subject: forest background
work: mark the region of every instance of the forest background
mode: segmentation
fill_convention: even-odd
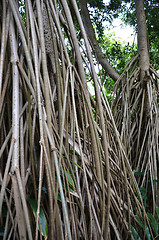
[[[125,239],[159,239],[159,175],[158,168],[159,162],[158,139],[158,100],[159,84],[158,80],[159,56],[158,1],[138,0],[133,1],[111,0],[106,3],[101,0],[60,0],[27,1],[2,0],[0,4],[0,152],[0,236],[4,239]],[[138,41],[125,43],[118,39],[112,34],[105,34],[105,28],[112,23],[113,19],[118,17],[122,18],[123,23],[133,26],[138,37]]]

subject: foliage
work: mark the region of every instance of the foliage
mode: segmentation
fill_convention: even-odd
[[[131,226],[132,236],[133,234],[134,239],[142,239],[143,234],[145,233],[147,239],[149,240],[154,239],[158,239],[159,235],[159,207],[156,207],[156,210],[154,214],[148,212],[146,212],[150,210],[150,204],[152,203],[147,201],[151,201],[151,200],[148,195],[150,195],[152,191],[150,184],[150,179],[148,175],[148,181],[149,186],[139,188],[140,190],[143,201],[145,207],[146,217],[149,220],[149,228],[147,224],[146,226],[145,226],[143,221],[141,220],[139,216],[135,216],[136,221],[143,230],[142,234],[137,232],[133,226]],[[141,176],[143,177],[139,180],[143,180],[144,176],[144,171],[140,172],[135,172],[135,176],[137,177]],[[149,229],[150,226],[152,228],[151,232]],[[140,234],[140,238],[139,236]]]
[[[112,16],[108,13],[110,13],[110,11],[107,6],[103,2],[103,0],[95,1],[97,0],[88,0],[88,6],[93,26],[95,26],[98,36],[101,37],[103,36],[105,27],[104,24],[106,22],[107,22],[111,23],[112,19]]]
[[[156,239],[158,239],[159,235],[159,215],[158,213],[159,209],[157,206],[156,210],[156,214],[157,212],[156,219],[152,214],[148,213],[146,214],[149,221],[150,226],[152,227],[153,233],[152,232],[150,233],[149,227],[146,225],[145,227],[144,224],[138,216],[135,216],[135,218],[138,223],[143,230],[144,234],[145,233],[147,240]],[[134,227],[131,226],[131,229],[134,240],[138,240],[142,239],[142,237],[140,238],[138,233],[137,232]]]
[[[25,4],[24,0],[20,0],[18,1],[19,3],[19,11],[21,16],[24,23],[26,23],[26,17],[25,8]]]
[[[145,11],[147,22],[146,20],[148,31],[150,57],[152,65],[157,69],[159,69],[159,63],[158,65],[159,59],[158,59],[159,39],[159,32],[157,23],[159,20],[158,1],[154,0],[149,0],[151,1],[145,1]],[[120,17],[125,24],[128,24],[135,27],[137,33],[136,14],[135,9],[135,5],[134,1],[126,0],[122,1],[122,0],[117,1],[111,0],[109,6],[110,9],[113,9],[113,18],[121,16]]]
[[[102,42],[104,33],[104,29],[107,28],[107,23],[111,23],[114,17],[115,18],[120,18],[123,22],[124,23],[132,26],[137,30],[136,18],[135,5],[134,0],[133,1],[127,0],[110,0],[110,2],[106,4],[103,3],[103,0],[99,0],[101,1],[88,1],[90,14],[92,21],[99,39],[101,38],[100,42],[102,46]],[[159,69],[159,56],[158,52],[159,46],[159,32],[157,23],[159,20],[158,1],[154,0],[150,0],[152,1],[145,1],[145,10],[147,22],[148,31],[149,45],[150,56],[152,65],[157,69]],[[103,43],[103,47],[105,48],[104,41]],[[106,56],[109,56],[109,52],[108,55]]]
[[[39,230],[42,236],[44,236],[44,239],[47,239],[48,235],[48,227],[46,217],[43,210],[41,209],[43,208],[40,208],[39,219]],[[28,201],[30,205],[30,206],[32,209],[35,219],[36,222],[37,216],[37,211],[38,205],[36,200],[34,199],[29,199]]]
[[[115,33],[106,34],[108,35],[103,35],[103,37],[104,38],[100,39],[100,46],[105,54],[109,60],[111,64],[119,73],[120,75],[123,71],[125,66],[130,60],[132,58],[137,54],[137,45],[134,43],[130,44],[129,42],[127,43],[121,42],[120,40],[116,40]]]
[[[127,43],[121,42],[121,40],[117,40],[115,36],[115,33],[108,33],[108,34],[101,36],[103,37],[99,39],[99,44],[101,48],[105,54],[111,64],[116,70],[120,75],[122,73],[124,69],[126,64],[137,54],[137,45],[134,43],[130,44],[129,42]],[[104,70],[102,68],[100,72],[101,77],[105,90],[106,96],[111,100],[113,94],[113,90],[114,82],[108,75],[106,75]]]

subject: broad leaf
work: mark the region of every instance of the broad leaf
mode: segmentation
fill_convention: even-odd
[[[139,224],[140,226],[140,228],[141,226],[143,230],[144,228],[144,224],[138,216],[135,216],[135,218]]]
[[[156,220],[152,214],[147,213],[147,215],[149,219],[154,231],[157,236],[158,234],[158,224]]]
[[[132,226],[131,225],[131,230],[134,240],[141,240],[141,239],[138,234],[134,227]]]
[[[44,213],[42,209],[40,207],[39,220],[40,229],[39,229],[43,237],[44,235],[45,239],[48,237],[48,232],[47,221]],[[33,199],[29,199],[29,203],[33,211],[33,213],[36,221],[37,215],[37,206],[38,208],[37,200]]]
[[[138,216],[135,216],[135,218],[144,231],[146,230],[146,234],[147,239],[150,240],[151,240],[151,235],[148,227],[147,225],[145,230],[145,228],[144,224]]]

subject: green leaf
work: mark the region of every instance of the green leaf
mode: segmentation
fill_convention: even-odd
[[[68,182],[73,188],[74,189],[75,189],[75,185],[72,178],[70,174],[66,171],[66,174]]]
[[[149,219],[154,231],[157,236],[158,234],[158,224],[156,220],[152,214],[147,213],[147,215]]]
[[[146,226],[146,235],[148,239],[149,240],[151,240],[151,236],[148,226]]]
[[[138,234],[134,227],[132,226],[131,225],[131,230],[134,240],[141,240],[141,239]]]
[[[40,207],[39,219],[40,231],[43,237],[44,236],[45,238],[48,237],[48,232],[47,221],[44,213],[42,209]],[[33,199],[29,199],[29,203],[33,211],[33,213],[36,221],[37,215],[37,206],[38,208],[37,200]]]
[[[135,218],[139,224],[142,229],[144,230],[144,224],[137,215],[136,217],[135,215]]]
[[[134,174],[135,176],[139,176],[144,175],[144,171],[140,172],[134,172]]]
[[[143,187],[139,188],[140,191],[144,202],[145,199],[147,199],[147,195],[146,188]]]
[[[157,185],[158,180],[154,179],[153,178],[153,182],[156,187],[156,183]]]
[[[135,216],[135,218],[139,224],[141,228],[145,231],[145,227],[144,224],[138,216]],[[151,234],[150,234],[148,226],[146,226],[146,236],[148,240],[151,240]]]
[[[82,167],[76,163],[72,160],[71,161],[72,163],[82,170]]]
[[[61,197],[60,193],[58,193],[58,197],[57,200],[61,202]]]

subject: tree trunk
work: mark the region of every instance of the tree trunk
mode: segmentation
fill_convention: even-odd
[[[136,8],[137,23],[138,33],[138,48],[139,56],[140,76],[140,80],[141,86],[144,92],[143,91],[144,97],[144,102],[143,117],[143,121],[141,126],[142,130],[141,139],[141,145],[142,143],[146,129],[149,117],[150,109],[149,99],[148,94],[147,84],[150,80],[150,75],[149,71],[150,65],[150,61],[148,47],[148,38],[146,20],[144,8],[144,0],[135,0]]]
[[[150,62],[148,48],[148,37],[147,30],[145,13],[144,8],[144,0],[135,0],[136,8],[137,23],[138,33],[138,45],[139,59],[140,69],[141,67],[140,81],[142,81],[142,84],[145,86],[144,82],[147,81],[147,76],[149,75],[148,71],[149,73]]]
[[[111,66],[106,58],[106,57],[99,46],[97,40],[95,36],[95,34],[90,18],[89,12],[87,6],[87,1],[85,0],[80,0],[79,3],[81,10],[81,14],[85,29],[92,46],[96,56],[97,60],[102,66],[105,70],[108,75],[115,81],[119,78],[119,75],[112,66]]]

